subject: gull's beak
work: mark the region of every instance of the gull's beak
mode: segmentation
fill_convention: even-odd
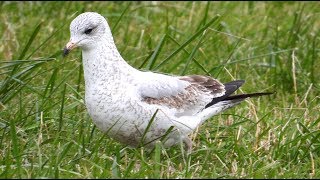
[[[74,43],[70,41],[69,41],[64,48],[63,52],[63,56],[64,56],[68,55],[71,50],[77,47],[78,46]]]

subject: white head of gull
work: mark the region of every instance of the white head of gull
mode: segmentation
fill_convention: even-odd
[[[153,148],[156,142],[160,140],[166,148],[180,143],[184,143],[189,153],[192,148],[192,142],[188,136],[191,133],[206,120],[226,109],[232,107],[249,97],[266,95],[271,93],[259,93],[232,95],[244,82],[243,80],[238,80],[223,84],[217,80],[207,76],[198,75],[182,76],[172,76],[151,72],[146,72],[140,71],[132,67],[122,58],[115,45],[110,28],[105,18],[99,14],[94,12],[87,12],[79,15],[71,22],[70,29],[71,37],[64,50],[66,56],[70,51],[76,47],[82,48],[82,58],[84,71],[85,87],[85,103],[89,114],[93,121],[99,129],[118,141],[133,147],[144,146],[148,148]]]

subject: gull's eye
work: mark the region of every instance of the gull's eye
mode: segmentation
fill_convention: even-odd
[[[93,28],[88,28],[90,29],[87,29],[83,32],[86,34],[90,34],[92,32]]]

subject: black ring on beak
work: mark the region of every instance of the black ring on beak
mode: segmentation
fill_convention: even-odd
[[[70,51],[71,50],[66,47],[64,47],[63,52],[63,57],[67,56],[70,52]]]

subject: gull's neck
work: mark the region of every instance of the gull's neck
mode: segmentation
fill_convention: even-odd
[[[118,51],[112,37],[106,35],[101,38],[101,41],[97,42],[94,46],[94,48],[86,48],[82,50],[83,66],[84,70],[84,74],[86,86],[92,83],[96,83],[100,80],[108,82],[110,81],[119,79],[124,76],[130,76],[138,71],[129,65],[122,57]]]

